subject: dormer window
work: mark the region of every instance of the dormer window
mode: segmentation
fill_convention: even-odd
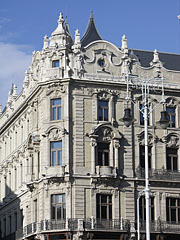
[[[52,63],[52,68],[60,67],[59,66],[59,60],[53,60]]]

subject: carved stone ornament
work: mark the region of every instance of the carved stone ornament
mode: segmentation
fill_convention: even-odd
[[[56,96],[61,93],[65,93],[66,90],[64,85],[62,83],[58,82],[59,83],[55,83],[49,84],[47,89],[46,94],[48,97],[53,91]]]
[[[94,138],[94,140],[95,142],[97,138],[97,142],[110,142],[114,139],[116,139],[116,141],[122,138],[122,136],[117,129],[116,129],[110,125],[105,124],[101,124],[92,129],[91,133],[89,135],[90,138]]]
[[[167,147],[174,148],[180,147],[179,146],[179,135],[172,133],[171,133],[166,136],[162,138],[163,142],[165,143]]]
[[[101,141],[99,142],[103,141],[110,142],[112,139],[114,135],[112,129],[105,127],[103,127],[99,129],[98,134],[98,141]]]
[[[52,141],[61,140],[64,135],[66,134],[66,130],[62,128],[57,127],[53,126],[55,127],[52,127],[45,132],[45,136],[47,136],[50,141]]]
[[[154,142],[157,142],[158,138],[156,135],[154,136],[150,133],[148,133],[148,145],[151,145],[149,146],[153,145]],[[141,145],[145,145],[144,132],[144,131],[139,134],[137,134],[138,141],[140,144]]]
[[[106,99],[108,98],[109,100],[110,96],[119,96],[120,94],[120,92],[116,90],[107,89],[105,88],[101,89],[93,88],[89,88],[87,89],[88,95],[93,96],[94,94],[98,94],[99,99],[100,98],[104,98],[103,97]]]

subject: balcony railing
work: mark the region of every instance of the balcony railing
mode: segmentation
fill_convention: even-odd
[[[180,232],[180,223],[172,222],[161,221],[157,220],[159,221],[154,221],[150,222],[150,231],[153,232],[170,233],[176,233]],[[146,222],[140,222],[140,231],[145,231],[146,229]]]
[[[89,219],[68,219],[60,221],[48,220],[44,220],[38,223],[33,223],[26,226],[22,229],[19,229],[16,233],[16,239],[21,239],[19,238],[25,237],[38,233],[48,231],[55,231],[53,230],[62,231],[95,231],[101,230],[110,231],[129,231],[130,227],[130,223],[128,220],[120,219],[106,220],[105,218],[104,220],[100,219],[91,218]]]
[[[155,180],[180,180],[180,171],[173,171],[165,169],[149,169],[149,178]],[[145,176],[145,169],[140,167],[139,166],[136,170],[136,176],[139,178],[143,178],[144,180]]]

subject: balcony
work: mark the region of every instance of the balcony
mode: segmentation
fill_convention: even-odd
[[[130,228],[130,224],[128,220],[121,219],[105,220],[104,220],[92,218],[88,219],[68,219],[60,221],[46,220],[44,220],[40,222],[32,223],[26,226],[22,229],[19,229],[16,233],[16,239],[20,239],[22,238],[29,237],[38,233],[44,233],[52,231],[54,232],[59,231],[100,231],[105,230],[103,231],[122,232],[128,232]]]
[[[157,220],[157,221],[150,222],[150,231],[151,233],[155,232],[164,233],[179,233],[180,231],[180,223],[173,222],[169,222]],[[146,228],[146,222],[140,222],[140,230],[141,232],[145,232]]]
[[[149,169],[149,178],[152,180],[170,180],[174,181],[178,180],[179,182],[180,178],[180,171],[172,171],[165,169],[161,168],[163,169]],[[136,177],[140,179],[144,179],[145,177],[145,170],[144,168],[138,167],[136,170]]]

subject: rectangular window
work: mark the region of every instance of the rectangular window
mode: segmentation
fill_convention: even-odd
[[[66,203],[65,194],[54,194],[56,195],[51,195],[51,218],[57,221],[59,220],[63,220],[66,219]]]
[[[101,194],[97,194],[96,197],[96,215],[98,219],[112,219],[112,195]]]
[[[59,60],[53,60],[52,63],[52,68],[60,67],[59,66]]]
[[[172,198],[166,198],[166,217],[168,222],[175,223],[180,223],[180,199]]]
[[[175,111],[175,107],[166,107],[166,111],[167,111],[169,115],[169,119],[170,123],[169,121],[169,127],[175,128],[176,126],[175,121],[176,123],[175,118],[176,116]]]
[[[63,165],[62,164],[62,141],[55,141],[50,143],[51,153],[51,166]]]
[[[140,111],[141,109],[140,114],[140,125],[144,125],[144,118],[142,110],[143,110],[143,106],[140,102],[139,107]],[[149,124],[149,114],[148,116],[148,126]]]
[[[139,205],[140,213],[139,212],[140,216],[140,220],[142,221],[145,221],[146,219],[146,203],[145,198],[146,197],[142,196],[139,201]],[[154,209],[154,197],[150,197],[149,207],[150,211],[150,221],[154,221],[155,220],[154,211],[155,207]]]
[[[140,145],[140,166],[141,168],[145,168],[145,146]],[[151,168],[151,147],[148,147],[148,164],[149,166],[147,167]]]
[[[51,120],[61,120],[61,99],[59,98],[57,99],[52,99],[51,102]]]
[[[179,170],[178,169],[178,160],[177,149],[175,148],[166,148],[166,159],[167,169],[173,171]]]
[[[101,121],[108,121],[108,106],[109,102],[108,101],[100,100],[98,102],[98,120]]]
[[[98,149],[97,164],[99,166],[109,166],[109,144],[107,143],[98,143],[97,148]]]

